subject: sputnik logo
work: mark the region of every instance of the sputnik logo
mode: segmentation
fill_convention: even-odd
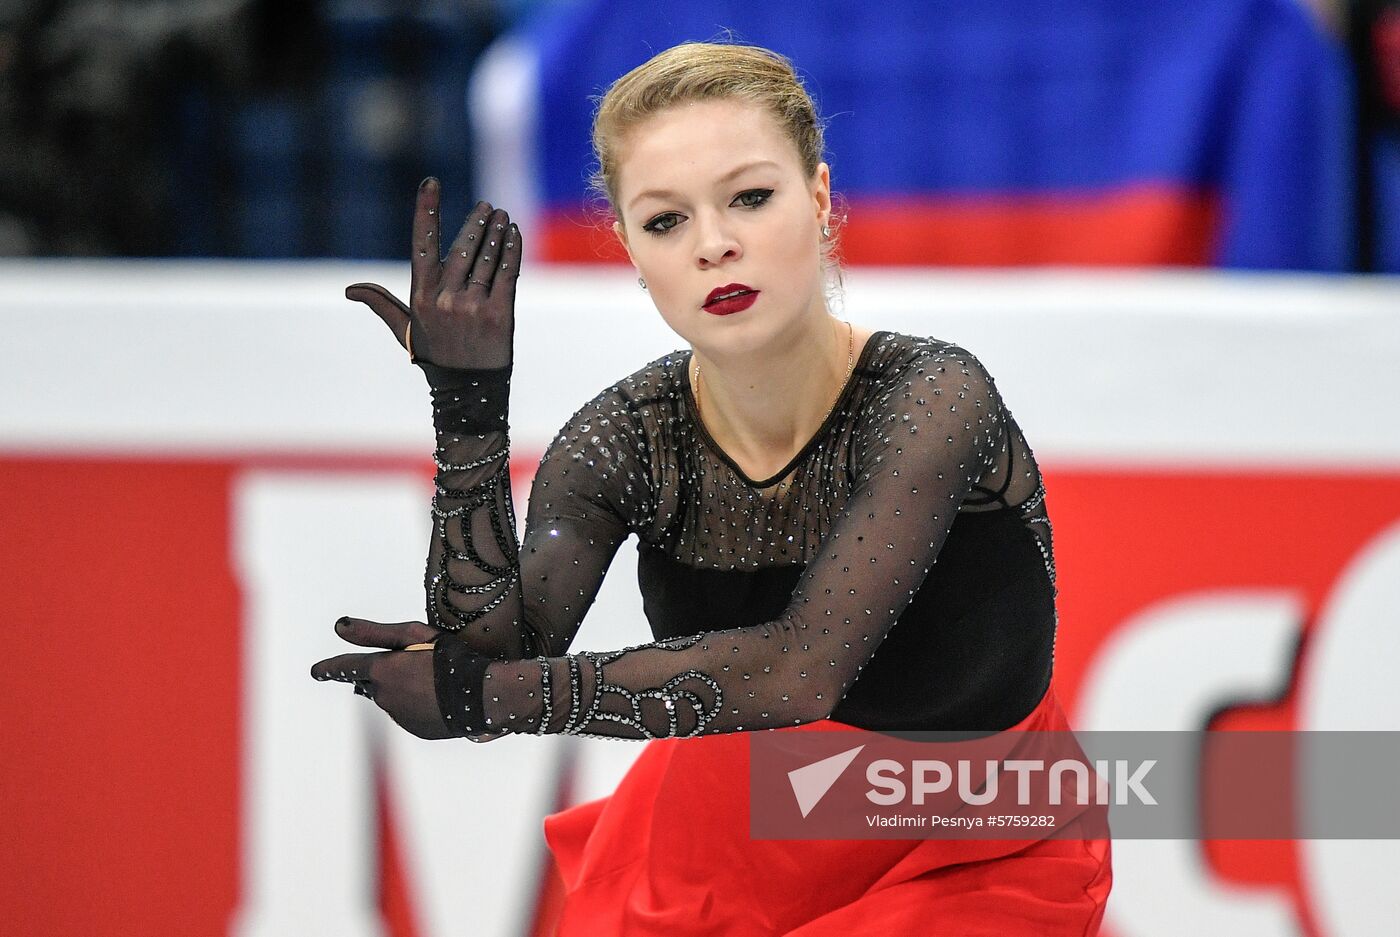
[[[836,782],[844,771],[866,745],[862,745],[788,772],[788,777],[803,818],[807,817],[810,812]]]

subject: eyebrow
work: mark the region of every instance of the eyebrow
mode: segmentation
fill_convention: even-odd
[[[718,182],[723,183],[732,179],[751,169],[761,166],[771,166],[778,167],[777,163],[771,160],[762,159],[741,165],[721,176]],[[657,190],[653,189],[637,194],[629,203],[629,208],[645,197],[656,197],[663,198],[677,194],[668,190]]]

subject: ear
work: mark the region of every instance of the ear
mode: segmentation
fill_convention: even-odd
[[[830,173],[829,164],[820,161],[814,172],[811,182],[811,191],[814,201],[817,214],[817,221],[819,226],[829,224],[832,209],[830,185]]]
[[[612,226],[614,233],[622,245],[634,267],[637,265],[632,257],[625,227],[618,221],[614,221]]]

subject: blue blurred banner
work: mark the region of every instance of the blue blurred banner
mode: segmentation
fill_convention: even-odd
[[[1353,172],[1350,72],[1346,50],[1295,0],[1186,0],[1168,5],[1016,0],[990,4],[896,0],[872,7],[846,0],[794,8],[786,3],[720,0],[702,5],[590,0],[535,20],[523,36],[539,57],[535,140],[544,210],[546,257],[563,260],[622,258],[580,208],[590,156],[590,97],[655,53],[676,43],[727,35],[774,49],[792,58],[827,117],[834,189],[851,203],[844,255],[854,263],[1196,265],[1341,271],[1352,266]]]

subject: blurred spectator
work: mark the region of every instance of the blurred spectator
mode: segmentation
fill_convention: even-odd
[[[450,183],[449,198],[468,199],[471,180],[464,100],[467,76],[476,57],[502,27],[498,4],[487,0],[440,2],[341,0],[281,4],[260,0],[10,0],[0,4],[0,255],[141,255],[398,257],[420,176],[433,171]],[[539,3],[518,0],[505,5],[507,15],[521,15]]]
[[[170,239],[171,175],[160,144],[170,133],[169,101],[180,88],[194,81],[241,87],[288,59],[267,47],[305,33],[308,16],[283,11],[272,30],[274,4],[240,0],[98,2],[94,0],[11,0],[0,9],[0,253],[82,255],[171,253],[179,249]]]

